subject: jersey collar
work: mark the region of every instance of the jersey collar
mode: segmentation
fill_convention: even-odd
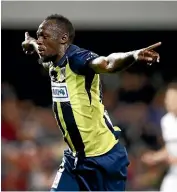
[[[66,58],[68,58],[72,56],[74,54],[79,50],[79,47],[73,44],[71,44],[67,49],[63,57],[61,58],[57,64],[57,66],[62,67],[64,65]]]

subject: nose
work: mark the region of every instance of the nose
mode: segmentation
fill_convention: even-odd
[[[43,43],[43,42],[42,38],[38,38],[37,40],[37,44],[40,45],[44,44]]]

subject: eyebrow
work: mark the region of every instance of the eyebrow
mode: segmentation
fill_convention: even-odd
[[[38,35],[42,34],[43,36],[44,32],[41,30],[37,30],[36,35]]]
[[[36,34],[39,34],[40,32],[39,28],[36,32]]]

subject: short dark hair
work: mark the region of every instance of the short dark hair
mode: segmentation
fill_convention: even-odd
[[[53,14],[49,16],[44,20],[55,20],[59,27],[64,29],[65,30],[69,33],[69,39],[70,43],[72,43],[74,39],[75,35],[75,30],[73,26],[73,25],[70,20],[63,16],[58,14]]]

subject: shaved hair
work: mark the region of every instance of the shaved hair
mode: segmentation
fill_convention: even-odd
[[[72,43],[74,39],[75,35],[75,30],[71,22],[70,21],[70,20],[63,16],[58,14],[54,14],[49,16],[44,20],[46,21],[55,20],[57,25],[58,29],[63,31],[67,33],[68,33],[69,37],[69,42]]]

